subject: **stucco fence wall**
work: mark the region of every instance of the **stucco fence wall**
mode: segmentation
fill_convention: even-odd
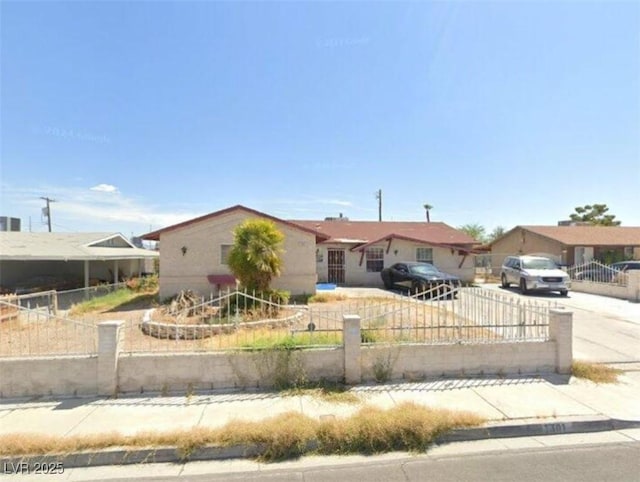
[[[574,291],[606,296],[628,300],[632,302],[640,302],[640,270],[632,270],[627,273],[628,279],[627,285],[623,286],[612,283],[601,283],[589,281],[573,280],[571,288]]]
[[[552,372],[569,373],[572,359],[572,313],[564,310],[550,310],[549,340],[542,342],[436,345],[363,345],[360,341],[360,317],[345,315],[343,327],[344,346],[339,347],[285,351],[244,352],[120,354],[123,338],[122,321],[105,322],[99,325],[98,355],[92,356],[77,356],[0,359],[0,397],[97,395],[111,396],[122,393],[193,391],[229,388],[268,388],[274,385],[277,357],[288,356],[290,369],[310,381],[344,381],[349,384],[375,381],[382,374],[389,380],[415,380],[437,376],[547,373]]]

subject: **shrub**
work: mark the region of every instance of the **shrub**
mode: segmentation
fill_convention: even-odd
[[[132,291],[138,293],[145,292],[153,292],[158,290],[158,275],[150,275],[152,276],[140,277],[136,277],[126,280],[126,286]]]
[[[237,311],[239,315],[246,314],[250,315],[251,319],[269,318],[277,316],[279,312],[279,307],[271,304],[282,305],[288,304],[290,295],[289,291],[279,290],[270,290],[259,292],[246,292],[252,297],[241,295],[229,297],[220,308],[220,312],[222,316],[234,316]]]

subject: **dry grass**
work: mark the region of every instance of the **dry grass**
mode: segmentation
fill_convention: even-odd
[[[323,293],[319,293],[312,296],[308,298],[308,303],[325,303],[335,301],[342,301],[350,298],[346,295],[342,294],[338,294],[332,293],[333,294]]]
[[[208,445],[223,446],[258,444],[263,448],[261,460],[274,461],[299,456],[305,453],[313,440],[318,442],[317,452],[324,454],[375,453],[398,450],[423,451],[432,443],[435,437],[453,429],[481,425],[485,420],[473,413],[431,409],[414,403],[407,402],[387,410],[366,406],[350,417],[332,420],[318,420],[296,412],[289,412],[257,422],[233,421],[219,429],[199,428],[162,433],[156,432],[145,432],[129,436],[113,433],[89,436],[56,437],[33,434],[8,434],[0,437],[0,455],[7,456],[68,454],[80,451],[104,449],[113,447],[140,448],[175,447],[185,460],[194,449]]]
[[[324,386],[312,387],[300,387],[287,390],[281,392],[281,395],[288,396],[308,396],[332,403],[355,404],[360,403],[362,399],[342,385],[322,385]]]
[[[431,444],[436,437],[452,429],[480,425],[484,420],[478,416],[467,412],[456,412],[438,409],[432,409],[410,402],[406,402],[389,410],[366,406],[350,418],[331,420],[322,424],[318,433],[319,451],[324,454],[377,453],[400,450],[423,451]]]
[[[622,371],[605,365],[597,364],[581,361],[573,361],[571,372],[573,376],[580,378],[587,379],[599,384],[602,383],[618,383],[618,375],[622,373]]]

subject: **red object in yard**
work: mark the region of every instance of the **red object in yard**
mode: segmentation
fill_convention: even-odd
[[[221,274],[219,275],[208,275],[207,278],[210,284],[221,286],[231,285],[234,286],[236,285],[236,279],[233,275],[225,274]]]

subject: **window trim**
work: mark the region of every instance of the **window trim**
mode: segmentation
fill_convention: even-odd
[[[219,246],[220,252],[219,250],[220,255],[219,262],[220,265],[228,265],[227,257],[228,257],[231,250],[233,246],[233,244],[229,244],[221,243]],[[223,251],[226,246],[228,249],[227,255],[226,257],[223,255]]]
[[[372,272],[370,273],[381,272],[384,268],[384,248],[380,247],[369,247],[365,249],[365,266],[366,272]],[[375,263],[380,263],[379,270],[377,265],[370,266]],[[376,255],[375,259],[373,256],[374,252]],[[379,257],[377,256],[379,253]]]
[[[424,262],[428,263],[433,264],[433,247],[416,246],[415,251],[415,258],[417,262]],[[429,250],[431,255],[430,260],[420,259],[418,255],[419,250]]]

